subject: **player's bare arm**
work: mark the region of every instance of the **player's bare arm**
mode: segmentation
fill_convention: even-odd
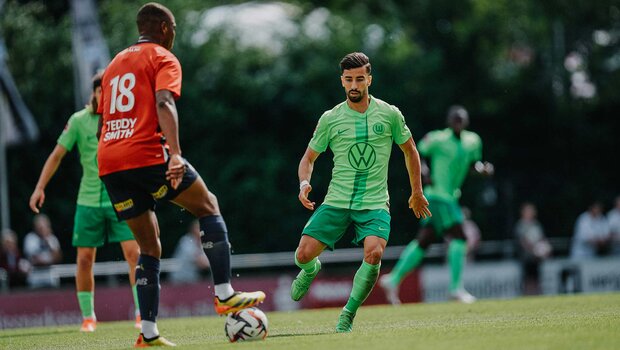
[[[421,166],[420,157],[412,137],[410,137],[407,141],[399,146],[404,153],[406,166],[410,182],[411,190],[411,195],[408,202],[410,208],[418,219],[423,218],[430,217],[431,213],[428,207],[429,204],[423,193],[421,177]]]
[[[312,189],[310,182],[311,176],[313,171],[314,163],[320,154],[308,147],[305,152],[299,164],[298,171],[299,181],[300,185],[300,189],[298,197],[303,206],[310,210],[315,210],[315,202],[309,201],[308,196]]]
[[[166,179],[170,181],[173,188],[176,189],[180,183],[185,172],[185,165],[181,155],[178,133],[178,115],[175,102],[172,93],[168,90],[161,90],[156,92],[156,105],[159,125],[165,137],[170,148],[170,159],[168,165],[168,169],[166,173]]]
[[[62,160],[67,153],[67,149],[60,145],[56,145],[54,149],[46,161],[40,175],[39,179],[31,196],[29,201],[29,205],[32,211],[39,214],[39,209],[43,206],[45,199],[45,188],[57,170]]]

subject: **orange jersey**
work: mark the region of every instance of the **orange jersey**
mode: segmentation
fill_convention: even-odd
[[[155,93],[161,90],[169,90],[177,100],[180,96],[182,76],[180,63],[174,55],[163,47],[154,43],[144,42],[132,46],[117,54],[105,71],[102,80],[102,93],[98,110],[102,117],[103,123],[98,148],[99,176],[119,171],[166,163],[165,146],[162,142],[162,133],[159,127]]]

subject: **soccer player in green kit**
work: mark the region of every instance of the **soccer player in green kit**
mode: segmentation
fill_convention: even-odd
[[[467,292],[462,285],[462,274],[466,252],[466,238],[463,231],[463,216],[458,201],[461,194],[461,187],[468,173],[473,172],[489,176],[494,173],[494,166],[487,162],[481,162],[482,154],[482,141],[476,133],[465,130],[469,123],[468,112],[462,106],[454,106],[449,109],[447,117],[448,128],[429,132],[418,144],[419,153],[425,158],[430,158],[430,180],[428,176],[428,168],[423,161],[423,176],[428,184],[424,189],[429,201],[429,207],[435,215],[431,218],[426,218],[421,221],[421,229],[416,240],[412,241],[403,251],[394,269],[388,274],[382,276],[379,283],[384,290],[389,302],[396,305],[401,303],[398,297],[398,287],[408,273],[420,265],[427,249],[435,238],[446,238],[450,240],[448,248],[448,259],[451,275],[449,290],[450,298],[465,303],[472,303],[477,299]]]
[[[99,177],[96,155],[98,142],[97,135],[99,116],[96,112],[101,93],[101,74],[96,74],[93,78],[93,93],[89,105],[71,116],[58,140],[57,144],[45,163],[36,186],[29,201],[30,208],[37,214],[45,201],[45,189],[66,154],[77,144],[83,172],[80,184],[74,221],[74,226],[72,243],[77,249],[76,287],[79,306],[84,320],[79,331],[92,333],[96,328],[96,318],[94,310],[94,282],[93,267],[96,256],[96,249],[107,241],[120,243],[125,258],[129,266],[129,278],[131,283],[136,315],[136,327],[140,328],[140,319],[135,282],[135,272],[140,250],[129,227],[123,222],[118,222],[107,192]]]
[[[389,197],[387,183],[388,165],[393,142],[399,145],[404,154],[411,187],[411,194],[408,203],[417,218],[425,218],[431,215],[422,188],[420,158],[411,134],[400,111],[395,107],[370,95],[368,89],[372,82],[371,67],[368,57],[364,53],[355,52],[345,56],[340,63],[342,74],[340,79],[348,99],[321,115],[313,136],[300,162],[298,172],[300,184],[299,201],[309,210],[315,210],[315,203],[307,198],[312,189],[310,182],[314,164],[319,155],[329,147],[334,155],[334,166],[328,192],[324,202],[311,217],[304,228],[295,256],[295,263],[302,269],[291,285],[291,298],[297,302],[305,295],[322,266],[318,257],[325,248],[333,250],[336,242],[341,239],[348,226],[353,224],[356,232],[354,241],[357,245],[363,241],[364,259],[353,280],[353,287],[348,301],[341,313],[335,331],[342,333],[352,331],[353,320],[358,309],[370,293],[378,278],[381,260],[390,232]]]

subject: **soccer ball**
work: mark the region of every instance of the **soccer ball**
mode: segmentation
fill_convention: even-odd
[[[230,342],[242,341],[259,340],[266,338],[268,331],[268,320],[265,314],[259,309],[255,307],[250,307],[227,315],[224,331]]]

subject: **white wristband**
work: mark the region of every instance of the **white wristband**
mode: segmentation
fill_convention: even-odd
[[[302,190],[306,185],[310,185],[308,180],[305,180],[301,181],[299,185],[299,189]]]

